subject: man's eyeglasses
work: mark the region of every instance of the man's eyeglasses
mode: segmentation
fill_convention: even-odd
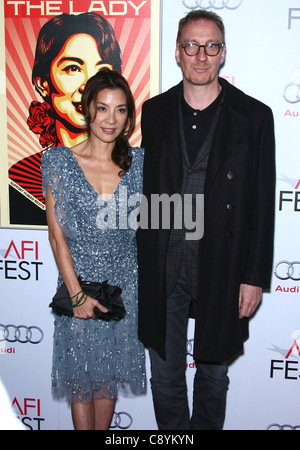
[[[201,45],[191,42],[193,43],[183,43],[185,44],[178,43],[178,46],[184,49],[185,53],[189,56],[195,56],[200,52],[200,48],[203,47],[205,52],[207,56],[216,56],[219,54],[221,47],[222,49],[225,45],[224,43],[218,44],[220,43],[209,43],[205,45]]]

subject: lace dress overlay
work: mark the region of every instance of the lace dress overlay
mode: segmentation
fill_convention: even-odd
[[[143,150],[138,148],[132,149],[132,164],[130,170],[123,175],[115,192],[108,201],[104,201],[95,191],[88,181],[73,154],[67,147],[56,147],[45,152],[42,157],[41,167],[43,178],[43,190],[44,194],[48,183],[55,201],[55,216],[67,239],[76,274],[89,281],[101,281],[108,280],[109,284],[121,286],[122,297],[126,310],[125,318],[118,322],[89,319],[85,320],[55,316],[52,380],[53,393],[57,397],[65,397],[71,402],[88,402],[95,398],[116,398],[119,393],[140,395],[145,393],[146,386],[144,349],[137,336],[137,261],[135,231],[136,219],[142,187]],[[58,287],[62,282],[61,275],[58,276]]]

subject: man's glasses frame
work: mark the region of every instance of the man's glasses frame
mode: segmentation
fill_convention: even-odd
[[[185,53],[189,56],[197,56],[200,51],[201,47],[203,47],[206,55],[209,56],[217,56],[222,48],[225,46],[225,43],[216,43],[212,42],[204,45],[200,45],[196,43],[192,42],[190,43],[183,43],[185,44],[178,43],[178,46],[184,49]]]

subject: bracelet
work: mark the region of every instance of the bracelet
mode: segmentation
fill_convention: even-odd
[[[74,296],[70,297],[72,299],[79,296],[79,294],[83,293],[83,290],[80,291],[76,294]]]
[[[70,303],[72,308],[75,308],[81,306],[85,303],[87,299],[87,295],[82,291],[81,291],[72,297],[71,298]],[[75,304],[72,301],[73,298],[76,298],[77,296],[77,300]],[[82,292],[82,296],[78,299],[78,297]]]

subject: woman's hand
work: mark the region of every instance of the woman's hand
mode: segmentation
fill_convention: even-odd
[[[99,309],[102,313],[107,313],[108,310],[98,302],[98,301],[91,297],[87,296],[86,300],[78,303],[83,303],[77,307],[74,307],[73,312],[74,317],[80,319],[86,319],[95,318],[94,309],[95,307]]]
[[[104,313],[108,312],[106,308],[99,304],[99,302],[91,297],[87,296],[80,290],[81,288],[74,270],[72,258],[66,240],[66,238],[56,219],[54,211],[55,202],[49,186],[47,186],[46,203],[46,209],[49,234],[49,239],[59,271],[66,285],[74,305],[73,314],[75,318],[84,319],[95,318],[94,309],[95,307]],[[79,307],[75,307],[76,303],[78,303]]]

